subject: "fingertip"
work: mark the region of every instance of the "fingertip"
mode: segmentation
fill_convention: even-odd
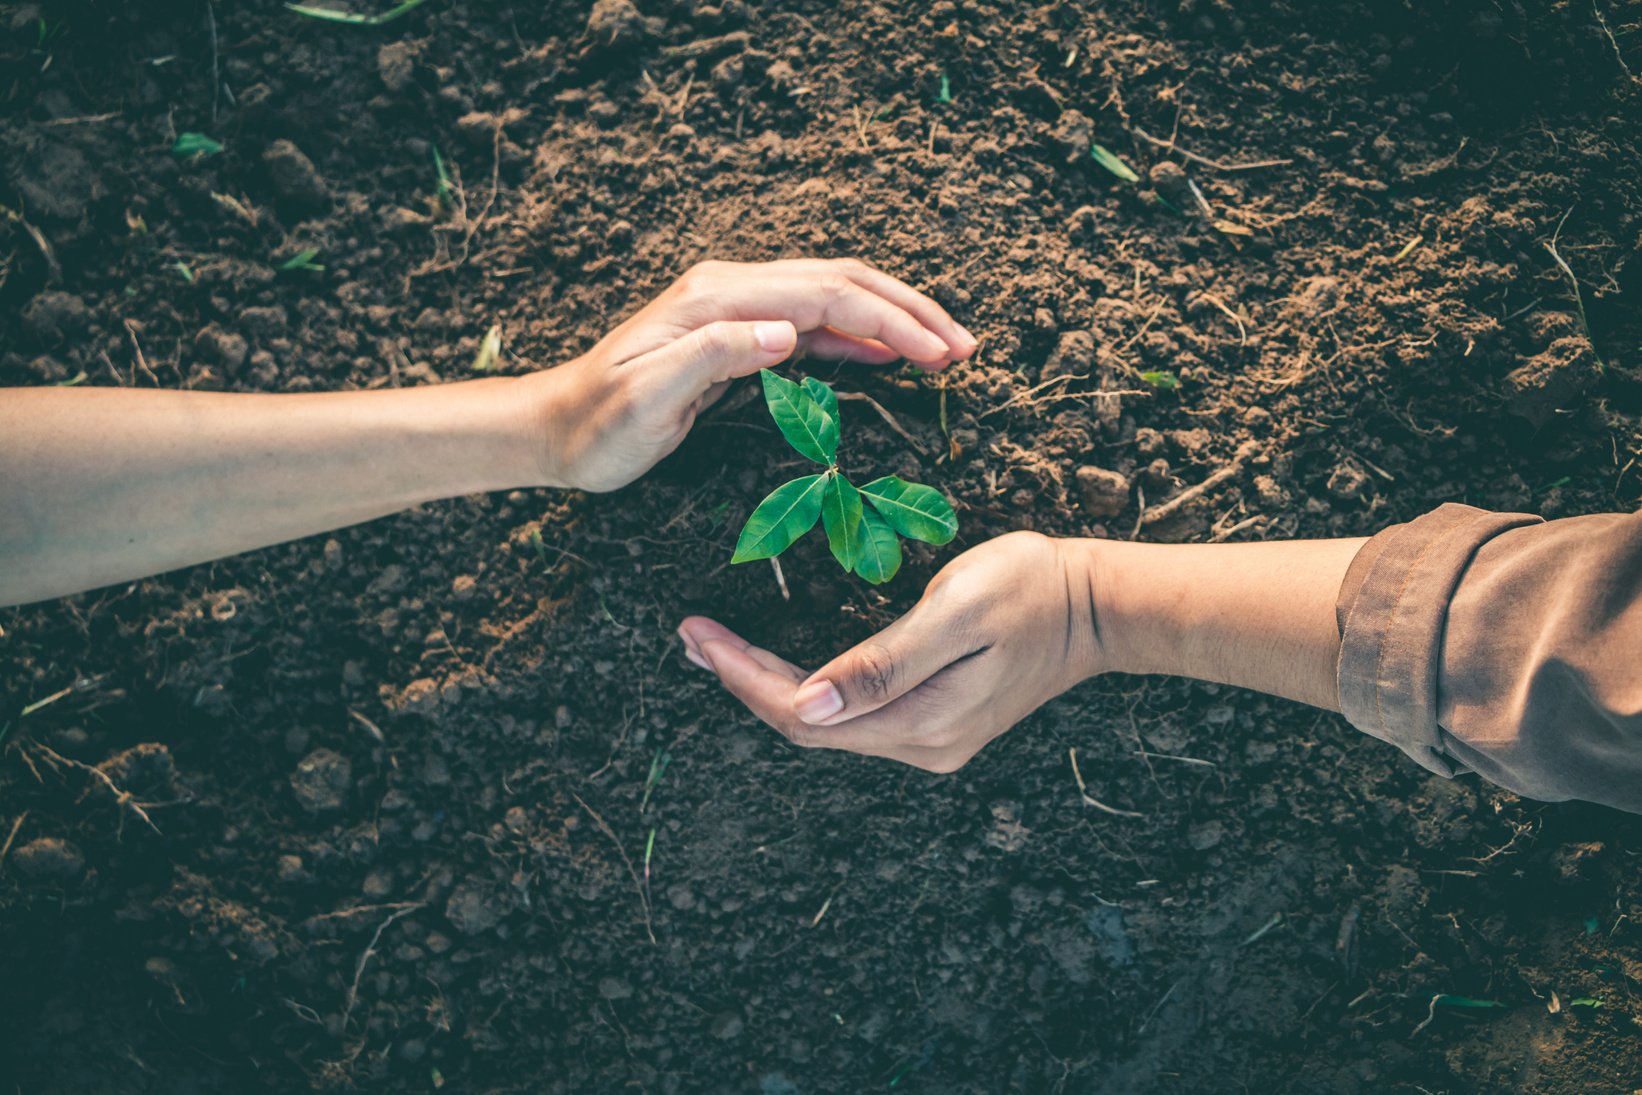
[[[761,349],[768,353],[790,354],[796,347],[798,336],[797,328],[792,322],[784,320],[760,321],[753,324],[753,334]]]

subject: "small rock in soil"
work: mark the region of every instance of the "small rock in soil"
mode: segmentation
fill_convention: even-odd
[[[195,335],[194,350],[199,357],[207,362],[218,365],[225,374],[231,375],[237,372],[246,360],[249,350],[246,339],[237,333],[229,332],[213,324],[202,329]]]
[[[644,39],[653,29],[650,21],[645,18],[631,0],[595,0],[586,25],[586,34],[594,46],[601,48],[623,47],[636,44]]]
[[[716,1016],[711,1026],[711,1032],[713,1036],[721,1040],[731,1040],[739,1036],[744,1030],[744,1021],[740,1015],[732,1011],[725,1011]]]
[[[614,976],[607,976],[599,980],[598,989],[600,996],[606,1000],[621,1000],[630,998],[633,994],[633,989],[631,985],[626,979]]]
[[[486,885],[473,882],[464,882],[458,886],[448,899],[445,912],[448,920],[460,931],[468,935],[480,934],[494,927],[500,920],[506,911],[497,897]]]
[[[278,140],[269,146],[263,154],[263,160],[271,185],[277,194],[293,206],[306,211],[322,211],[330,206],[329,190],[312,161],[290,140]]]
[[[400,92],[409,86],[414,78],[415,63],[421,47],[415,41],[402,41],[381,45],[377,57],[377,69],[379,77],[389,91]]]
[[[307,810],[317,813],[340,809],[345,803],[352,783],[351,764],[347,758],[327,748],[319,748],[310,753],[300,762],[289,779],[299,803]]]
[[[1085,514],[1094,517],[1115,516],[1122,512],[1128,502],[1131,481],[1119,472],[1092,466],[1077,468],[1076,478]]]
[[[1367,473],[1351,464],[1342,464],[1332,472],[1327,482],[1327,488],[1333,496],[1343,501],[1358,500],[1366,495],[1371,484]]]
[[[157,798],[172,797],[176,774],[175,762],[167,746],[149,741],[115,754],[98,766],[121,790],[141,796]]]
[[[1153,165],[1149,173],[1149,180],[1153,189],[1163,196],[1172,200],[1183,198],[1188,202],[1195,200],[1185,196],[1189,186],[1189,179],[1184,169],[1176,162],[1164,160]]]
[[[47,290],[34,297],[23,309],[22,318],[25,328],[41,343],[54,345],[74,338],[85,332],[91,322],[91,312],[79,296],[56,290]]]
[[[1066,374],[1079,375],[1087,374],[1094,360],[1095,342],[1091,332],[1084,330],[1062,332],[1055,348],[1042,370],[1043,380]]]
[[[80,877],[85,865],[84,856],[74,844],[56,837],[42,837],[25,844],[13,853],[12,859],[18,871],[28,877],[45,881],[72,881]]]

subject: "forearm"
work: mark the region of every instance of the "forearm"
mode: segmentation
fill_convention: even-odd
[[[522,380],[486,380],[402,390],[291,395],[234,394],[113,389],[17,389],[0,391],[0,605],[37,600],[159,572],[379,517],[420,502],[462,494],[530,485],[539,477],[537,425],[509,386]]]
[[[1337,663],[1341,645],[1334,610],[1344,574],[1365,539],[1353,539],[1222,545],[1167,545],[1091,540],[1073,541],[1092,573],[1099,670],[1183,676],[1244,687],[1338,711]]]

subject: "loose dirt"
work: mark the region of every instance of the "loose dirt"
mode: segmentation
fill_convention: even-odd
[[[655,474],[610,497],[524,492],[429,505],[371,525],[53,604],[1,613],[0,1087],[22,1091],[430,1090],[564,1092],[1624,1092],[1642,1087],[1640,821],[1593,807],[1529,803],[1472,780],[1440,781],[1332,716],[1210,684],[1110,678],[1073,690],[948,779],[849,756],[798,753],[744,714],[681,656],[672,628],[698,610],[810,664],[887,624],[961,548],[1012,529],[1171,541],[1366,534],[1448,500],[1556,515],[1636,507],[1642,488],[1642,98],[1642,10],[1623,2],[1044,3],[430,2],[378,29],[311,22],[282,6],[81,2],[0,7],[0,381],[300,391],[455,381],[499,323],[505,372],[564,362],[698,259],[857,254],[931,291],[983,340],[979,356],[942,379],[816,364],[820,374],[883,405],[846,401],[851,467],[939,485],[959,507],[959,542],[912,549],[904,575],[880,591],[840,576],[815,536],[784,557],[788,602],[766,566],[727,567],[738,523],[787,468],[755,392],[734,393]],[[187,162],[169,151],[179,132],[209,134],[225,151]],[[1091,795],[1138,818],[1084,806],[1067,757],[1073,748]],[[1094,140],[1135,170],[1128,185],[1088,155]],[[277,268],[310,248],[322,270]]]

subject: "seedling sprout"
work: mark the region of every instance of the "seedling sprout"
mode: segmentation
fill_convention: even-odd
[[[803,456],[825,467],[824,472],[800,477],[778,487],[753,510],[740,535],[731,563],[776,557],[820,521],[826,533],[831,552],[841,567],[875,585],[893,579],[902,562],[901,536],[941,546],[953,540],[957,530],[956,515],[947,500],[933,488],[886,475],[858,488],[841,473],[836,460],[840,437],[839,399],[829,385],[811,376],[800,384],[763,369],[761,373],[767,407],[786,441]]]

